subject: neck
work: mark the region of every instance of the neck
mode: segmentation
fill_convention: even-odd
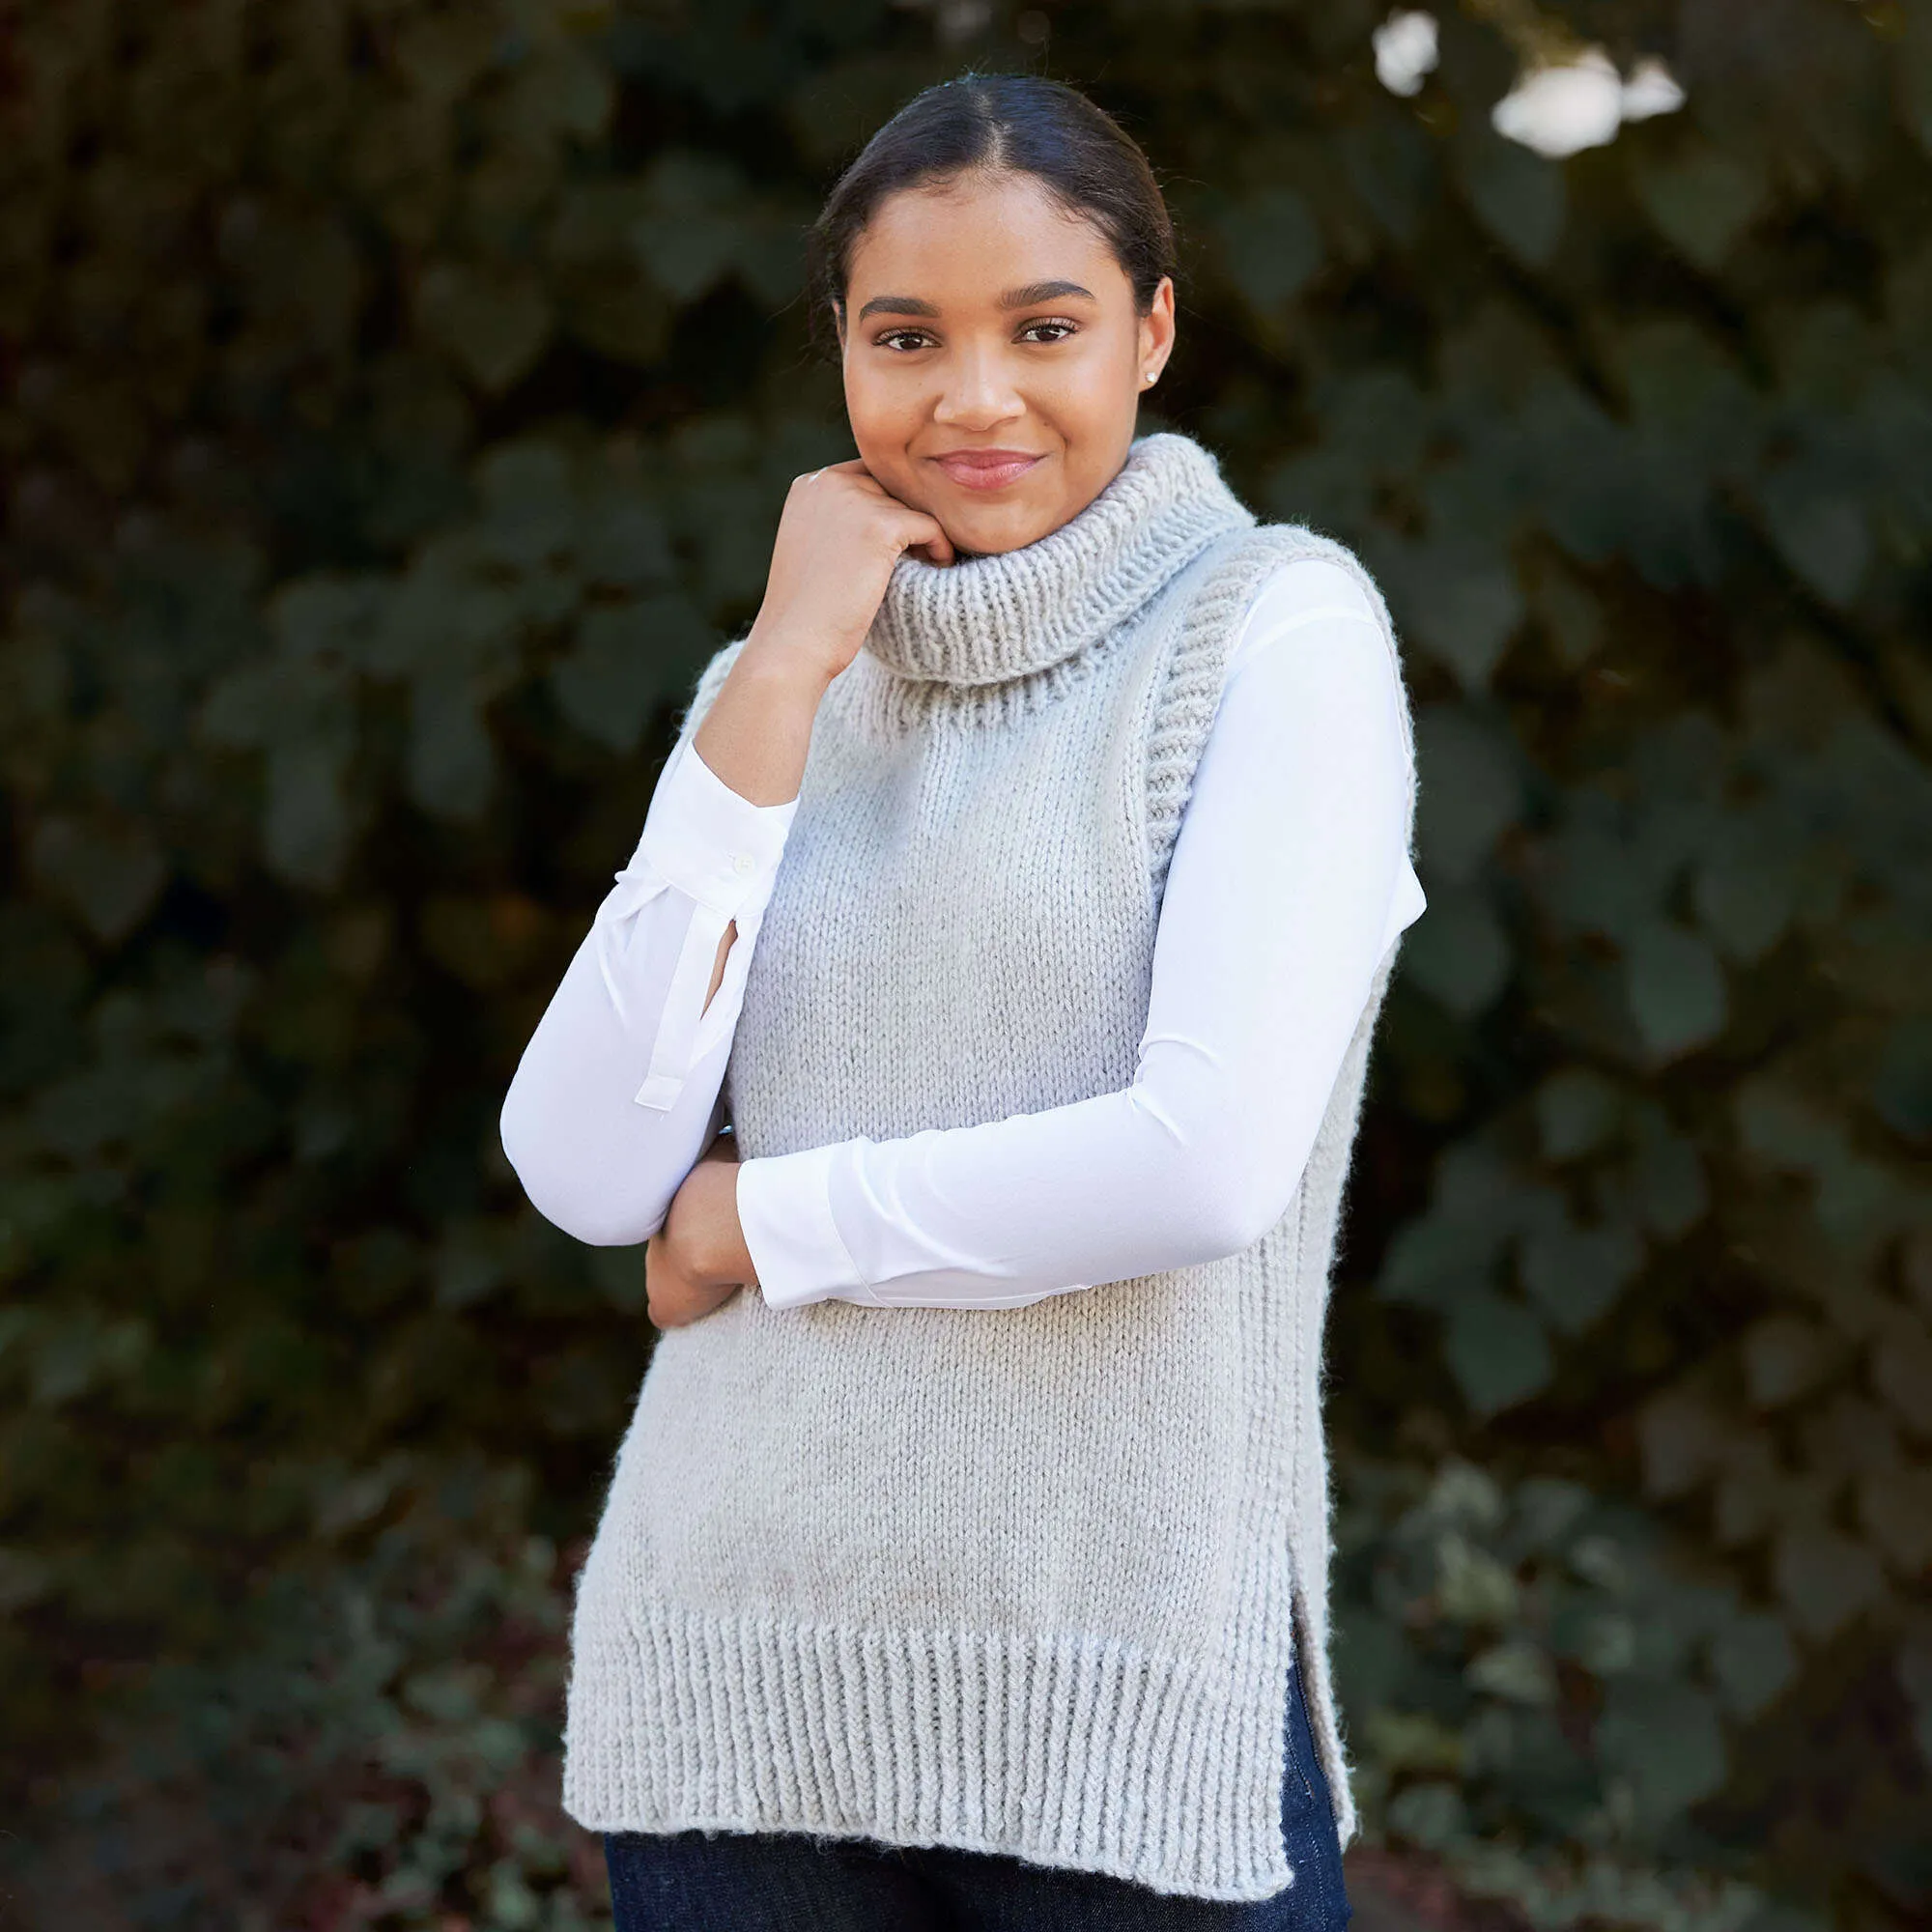
[[[1221,532],[1257,521],[1222,480],[1215,456],[1184,434],[1159,433],[1135,440],[1121,469],[1092,501],[1064,524],[1027,546],[997,554],[960,553],[952,565],[937,566],[905,553],[897,561],[865,646],[889,668],[909,679],[963,686],[997,684],[1047,668],[1079,653],[1129,618]]]

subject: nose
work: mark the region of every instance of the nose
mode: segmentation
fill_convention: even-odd
[[[947,359],[933,413],[936,422],[970,433],[982,433],[1024,412],[1025,403],[1013,385],[1007,358],[996,349],[962,348]]]

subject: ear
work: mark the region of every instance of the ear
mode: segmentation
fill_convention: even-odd
[[[836,298],[831,302],[840,354],[843,355],[845,347],[845,334],[844,314],[842,305]]]
[[[1163,276],[1154,293],[1148,315],[1140,319],[1138,329],[1139,368],[1158,376],[1172,353],[1176,331],[1174,286],[1172,276]]]

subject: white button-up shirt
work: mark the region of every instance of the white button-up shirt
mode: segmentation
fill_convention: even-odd
[[[1378,964],[1427,903],[1405,845],[1408,772],[1394,663],[1363,590],[1339,564],[1308,557],[1282,566],[1264,583],[1237,639],[1169,866],[1136,1075],[1128,1088],[1044,1112],[877,1142],[866,1136],[740,1163],[735,1201],[761,1293],[775,1307],[838,1297],[871,1305],[1010,1306],[1202,1260],[1192,1229],[1265,1225],[1291,1203]],[[724,784],[684,736],[665,766],[639,840],[526,1048],[501,1112],[502,1146],[533,1204],[559,1228],[596,1245],[641,1243],[661,1227],[678,1187],[722,1122],[721,1090],[745,981],[798,800],[760,808]],[[722,935],[738,925],[717,992],[704,1004]]]

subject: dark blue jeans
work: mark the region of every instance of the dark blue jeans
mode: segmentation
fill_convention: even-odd
[[[1328,1789],[1312,1737],[1296,1672],[1290,1671],[1287,1704],[1287,1759],[1283,1825],[1293,1884],[1264,1901],[1231,1902],[1168,1895],[1113,1876],[1041,1866],[1004,1855],[939,1847],[895,1847],[867,1839],[823,1840],[802,1833],[613,1833],[604,1836],[616,1932],[1344,1932],[1350,1915]]]

